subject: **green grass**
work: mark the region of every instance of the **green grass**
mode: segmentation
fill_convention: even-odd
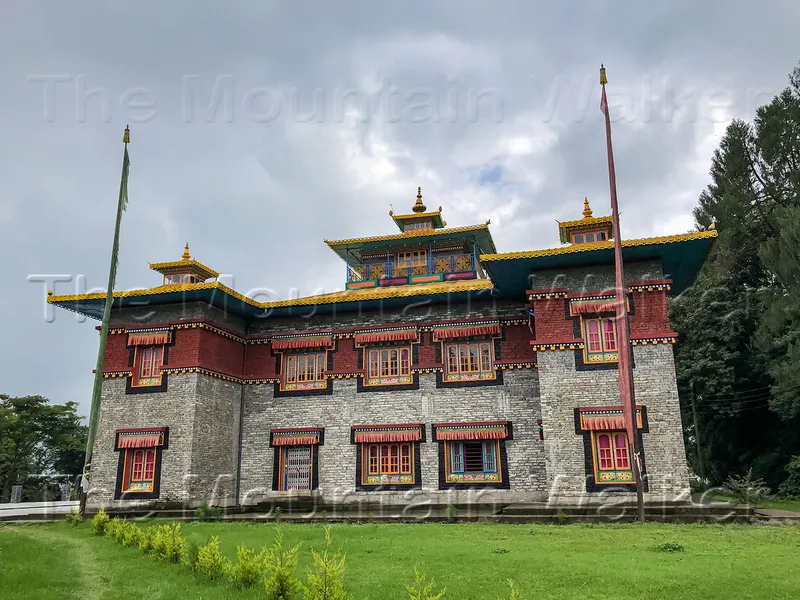
[[[408,597],[402,585],[411,582],[415,566],[448,590],[445,600],[494,600],[506,592],[505,581],[512,578],[521,588],[523,599],[606,599],[701,598],[705,600],[739,598],[796,599],[800,584],[800,526],[681,525],[582,525],[374,524],[352,525],[336,524],[331,526],[334,546],[341,546],[347,555],[346,582],[355,600],[401,600]],[[162,600],[201,598],[207,600],[264,598],[263,588],[240,592],[226,585],[198,582],[182,566],[162,564],[133,548],[124,548],[107,538],[93,537],[88,522],[74,529],[62,523],[0,528],[0,577],[4,599],[82,598],[104,600],[143,598]],[[233,559],[238,543],[256,548],[271,543],[275,530],[274,524],[216,523],[192,523],[184,525],[184,534],[205,541],[209,535],[219,535],[223,549]],[[286,544],[302,543],[300,572],[310,564],[310,548],[322,546],[323,526],[310,524],[282,524]],[[681,544],[684,552],[655,552],[654,545]]]
[[[777,498],[768,498],[758,502],[756,508],[764,508],[791,511],[800,513],[800,500],[792,500]],[[709,500],[723,501],[736,503],[738,502],[733,496],[719,492],[708,495]]]

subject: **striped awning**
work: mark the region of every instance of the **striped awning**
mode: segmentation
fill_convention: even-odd
[[[319,428],[297,428],[293,429],[276,429],[270,430],[271,446],[277,446],[302,445],[313,445],[321,443],[323,429]]]
[[[325,335],[323,336],[287,338],[273,338],[272,343],[272,348],[276,350],[312,348],[319,348],[331,346],[332,341],[332,335]]]
[[[164,428],[152,428],[149,429],[116,430],[116,446],[120,449],[143,448],[151,448],[163,445],[164,441]]]
[[[506,421],[501,421],[497,422],[450,423],[433,424],[435,441],[450,440],[471,440],[504,439],[508,438],[510,422]]]
[[[438,341],[455,338],[474,336],[482,336],[501,335],[501,329],[499,323],[477,323],[447,327],[434,327],[434,341]]]
[[[406,424],[404,425],[364,425],[352,427],[353,441],[355,443],[403,442],[412,441],[420,441],[423,437],[422,432],[423,424]]]
[[[581,431],[602,431],[625,430],[623,406],[618,407],[591,407],[579,408],[579,423]],[[636,423],[637,428],[643,428],[642,410],[642,406],[637,406]]]
[[[417,328],[411,329],[390,330],[378,331],[367,331],[355,332],[354,338],[356,344],[402,341],[416,340],[418,337]]]
[[[148,332],[128,332],[128,346],[139,346],[162,345],[169,343],[169,331],[150,331]]]

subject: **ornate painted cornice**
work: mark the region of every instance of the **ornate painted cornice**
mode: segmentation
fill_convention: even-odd
[[[353,245],[380,241],[403,240],[416,237],[432,237],[488,229],[489,222],[484,224],[443,229],[427,230],[418,230],[396,234],[339,240],[324,240],[329,247],[333,247],[347,245]]]

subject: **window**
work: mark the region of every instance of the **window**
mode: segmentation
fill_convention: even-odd
[[[162,378],[161,369],[163,365],[163,360],[164,348],[162,344],[157,346],[137,346],[134,367],[135,376],[133,385],[141,387],[150,386],[159,386],[162,382]]]
[[[282,381],[284,390],[295,390],[318,389],[328,387],[324,374],[327,362],[327,353],[310,353],[308,354],[285,354],[283,361],[284,365]]]
[[[630,459],[630,452],[626,433],[621,431],[613,431],[609,432],[592,432],[595,474],[595,482],[599,484],[624,483],[633,483],[634,481]]]
[[[427,266],[427,250],[413,250],[415,251],[398,252],[397,257],[397,268],[400,269],[419,266]]]
[[[424,221],[409,223],[404,224],[404,231],[410,231],[424,229],[432,229],[432,222],[428,220]]]
[[[499,463],[499,440],[487,440],[485,441],[451,441],[445,442],[444,447],[446,463],[445,468],[445,477],[447,483],[496,483],[502,480],[501,471]]]
[[[177,274],[175,275],[165,275],[165,284],[179,284],[200,283],[203,281],[198,277],[186,274]]]
[[[395,348],[385,347],[364,349],[367,359],[368,371],[365,385],[399,385],[412,383],[413,379],[410,372],[411,354],[410,347]]]
[[[125,451],[122,492],[152,492],[154,488],[156,456],[156,448],[142,448],[140,449],[129,449]]]
[[[593,232],[588,232],[573,234],[572,239],[573,244],[593,243],[594,242],[604,241],[608,238],[605,231],[595,231]]]
[[[411,484],[415,482],[414,469],[414,443],[378,443],[376,444],[363,444],[362,455],[362,485],[401,484]]]
[[[614,318],[603,317],[601,318],[587,318],[583,322],[585,341],[585,358],[587,363],[593,363],[618,362],[618,353],[616,323]]]
[[[308,490],[312,489],[313,454],[311,445],[290,445],[281,447],[278,454],[279,465],[278,490],[285,491]]]
[[[463,342],[445,344],[446,366],[446,380],[451,381],[462,381],[496,379],[496,374],[493,367],[492,342]]]

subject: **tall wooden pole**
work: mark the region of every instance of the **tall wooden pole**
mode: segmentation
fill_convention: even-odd
[[[118,261],[120,231],[122,214],[126,208],[128,199],[127,184],[129,169],[129,159],[127,146],[130,141],[130,132],[127,126],[123,137],[124,149],[122,172],[114,234],[106,297],[101,325],[100,340],[96,365],[89,421],[85,459],[81,487],[79,509],[80,515],[84,516],[86,507],[93,449],[97,430],[100,408],[104,370],[104,360],[113,300],[113,290],[115,283]]]
[[[627,288],[625,284],[618,202],[617,197],[615,169],[611,133],[611,123],[605,87],[607,83],[605,67],[601,65],[600,74],[600,81],[602,88],[601,109],[605,116],[609,180],[614,240],[616,302],[616,321],[618,341],[618,370],[619,394],[623,409],[626,431],[633,456],[632,465],[636,484],[637,504],[637,518],[641,523],[645,520],[643,494],[644,490],[640,459],[641,455],[637,436],[638,432],[631,355],[630,332],[627,305]]]

